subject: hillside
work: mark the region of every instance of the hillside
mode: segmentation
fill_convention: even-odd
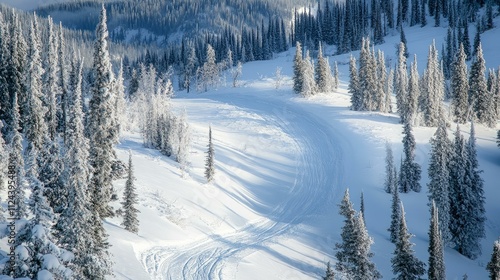
[[[372,112],[355,112],[348,109],[350,103],[347,91],[349,54],[329,57],[330,63],[339,62],[341,84],[338,91],[305,99],[295,96],[291,90],[293,49],[270,61],[248,63],[244,65],[241,86],[234,88],[227,87],[201,94],[178,92],[172,102],[175,110],[186,110],[192,131],[193,144],[190,155],[191,168],[186,178],[181,177],[176,163],[156,151],[142,148],[140,136],[135,133],[127,133],[117,148],[118,156],[125,161],[129,149],[136,165],[137,185],[140,190],[141,227],[136,237],[119,229],[119,219],[109,220],[107,227],[116,261],[115,272],[119,279],[246,279],[317,279],[323,275],[326,261],[334,261],[334,244],[340,241],[341,218],[337,205],[348,187],[356,209],[360,206],[359,195],[364,192],[368,233],[374,238],[374,261],[386,280],[393,276],[390,265],[394,245],[389,242],[387,229],[390,221],[390,196],[383,191],[385,164],[385,141],[391,143],[397,160],[402,152],[402,128],[397,115]],[[496,130],[477,125],[476,129],[478,144],[479,163],[485,183],[486,209],[486,238],[482,240],[482,256],[476,260],[467,259],[448,247],[445,252],[447,279],[461,279],[465,273],[471,279],[487,279],[485,264],[489,261],[493,241],[498,238],[500,227],[497,180],[500,160],[500,152],[495,143]],[[410,233],[416,235],[412,239],[418,259],[427,262],[429,212],[426,187],[430,137],[434,134],[435,128],[416,127],[417,161],[422,167],[422,193],[401,194]],[[410,55],[417,54],[420,72],[424,68],[429,45],[435,40],[440,47],[445,29],[430,27],[413,27],[406,30]],[[203,177],[204,158],[208,139],[208,125],[212,125],[216,156],[216,181],[212,184],[206,184]],[[499,28],[484,32],[482,38],[487,66],[492,67],[500,63],[498,55],[492,47]],[[399,35],[386,37],[386,43],[376,47],[385,50],[387,61],[395,61],[394,51]],[[274,73],[277,66],[282,67],[286,83],[279,89],[274,89]],[[466,138],[470,127],[465,125],[461,128]],[[121,191],[124,181],[116,182],[117,189]],[[456,128],[452,125],[449,134]]]

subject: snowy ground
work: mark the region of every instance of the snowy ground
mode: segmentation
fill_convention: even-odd
[[[396,115],[348,111],[349,96],[346,92],[348,77],[348,55],[330,57],[330,63],[338,60],[342,83],[338,92],[316,96],[308,99],[299,98],[291,92],[290,81],[293,50],[270,61],[244,64],[242,84],[236,88],[227,87],[205,93],[178,93],[172,104],[176,110],[186,110],[192,131],[191,167],[188,176],[182,178],[177,164],[157,151],[143,148],[140,136],[135,133],[126,133],[117,149],[118,156],[124,161],[132,151],[139,194],[140,228],[138,235],[128,233],[121,228],[119,217],[106,222],[115,262],[115,273],[118,279],[319,279],[323,274],[326,262],[333,259],[335,243],[339,241],[342,222],[337,206],[346,188],[350,189],[351,199],[358,208],[360,193],[364,191],[367,228],[375,242],[372,248],[376,265],[386,279],[391,279],[390,259],[395,246],[389,242],[387,229],[390,221],[390,196],[383,191],[385,163],[385,141],[391,143],[397,160],[401,154],[402,128]],[[485,266],[489,259],[493,242],[500,234],[500,191],[498,184],[500,165],[500,152],[495,143],[496,130],[476,125],[480,168],[484,171],[487,218],[486,229],[487,236],[483,241],[483,255],[473,262],[447,247],[445,254],[447,279],[461,279],[466,272],[470,279],[487,279]],[[414,128],[417,144],[417,160],[423,171],[421,193],[402,194],[409,229],[415,236],[412,240],[418,257],[427,263],[429,211],[427,205],[427,173],[429,150],[428,141],[436,128]],[[424,68],[429,45],[435,36],[440,50],[444,28],[406,29],[410,54],[417,52],[420,72]],[[203,175],[209,125],[212,125],[216,156],[216,178],[214,183],[206,185]],[[488,67],[494,67],[500,60],[493,47],[495,30],[483,34],[483,44]],[[394,47],[400,36],[393,36],[382,47],[390,66],[395,60]],[[286,80],[279,90],[274,89],[274,72],[277,66],[282,67]],[[123,191],[124,179],[116,182],[118,192]],[[462,126],[466,138],[469,126]]]

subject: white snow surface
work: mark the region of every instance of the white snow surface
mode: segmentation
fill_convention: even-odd
[[[291,88],[292,63],[294,50],[290,50],[269,61],[244,63],[241,87],[224,87],[204,93],[178,93],[172,101],[174,110],[186,110],[192,133],[189,174],[183,178],[177,163],[156,151],[144,148],[138,132],[126,132],[116,149],[118,157],[125,162],[131,150],[139,196],[140,224],[138,235],[129,233],[120,226],[121,217],[109,218],[105,224],[112,247],[115,276],[119,279],[317,279],[324,275],[327,260],[335,263],[334,243],[339,242],[342,222],[337,206],[346,188],[350,189],[351,199],[358,209],[360,193],[364,192],[366,225],[373,240],[374,262],[386,280],[393,277],[390,261],[395,246],[389,240],[390,206],[391,196],[383,191],[385,167],[385,141],[392,145],[397,163],[402,151],[402,128],[397,115],[372,112],[355,112],[348,109],[350,103],[347,91],[349,54],[329,58],[331,65],[336,60],[339,64],[341,85],[338,91],[305,99],[293,94]],[[498,184],[500,165],[500,151],[495,144],[496,130],[476,125],[478,156],[484,182],[486,201],[486,238],[482,239],[482,255],[476,260],[467,259],[449,247],[445,249],[447,279],[461,279],[465,273],[471,279],[487,279],[486,263],[490,260],[493,242],[500,236],[500,191]],[[413,235],[417,258],[427,263],[428,233],[430,213],[427,204],[427,172],[430,146],[428,142],[436,128],[415,127],[414,131],[417,144],[416,160],[422,167],[422,193],[401,194],[409,230]],[[446,28],[414,27],[405,29],[410,53],[418,55],[420,73],[424,69],[429,46],[434,38],[440,51]],[[216,175],[214,183],[206,184],[203,176],[210,124],[212,128],[215,150]],[[488,67],[496,67],[500,61],[500,55],[495,49],[496,28],[482,35],[485,56]],[[395,64],[395,47],[400,35],[394,34],[384,45],[375,47],[384,50],[390,66]],[[282,67],[282,74],[286,76],[285,84],[279,89],[274,88],[274,72],[277,66]],[[125,179],[116,181],[115,186],[121,198]],[[470,125],[463,125],[461,130],[467,138]],[[449,134],[456,128],[452,125]]]

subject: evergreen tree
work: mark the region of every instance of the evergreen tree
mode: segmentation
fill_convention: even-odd
[[[123,63],[122,59],[120,62],[120,66],[118,74],[115,80],[115,102],[114,107],[115,119],[115,123],[118,127],[117,126],[118,136],[123,129],[126,122],[126,115],[127,103],[125,95],[124,79],[123,74],[124,74]]]
[[[198,71],[200,71],[199,76],[199,85],[202,90],[206,92],[210,88],[215,88],[219,85],[219,81],[220,77],[219,74],[219,70],[216,61],[216,54],[214,48],[209,44],[207,44],[205,62]]]
[[[494,124],[496,119],[496,114],[494,111],[493,95],[488,91],[485,73],[486,70],[485,63],[483,56],[481,44],[480,43],[477,52],[477,53],[471,67],[469,82],[470,86],[469,95],[469,105],[473,110],[474,117],[479,123],[486,124]]]
[[[333,77],[333,89],[336,90],[338,89],[339,83],[339,71],[337,63],[337,61],[334,62]],[[327,61],[327,65],[329,65],[328,60]]]
[[[389,228],[387,229],[390,233],[390,241],[395,244],[398,240],[401,215],[400,209],[400,205],[399,192],[397,188],[397,185],[393,185],[391,189],[392,196],[391,213],[391,223]]]
[[[211,125],[209,128],[209,139],[207,155],[205,166],[205,177],[209,183],[210,182],[214,179],[215,168],[214,157],[214,147],[212,141],[212,134]]]
[[[339,214],[345,217],[344,224],[341,230],[341,243],[337,243],[335,247],[337,251],[335,255],[337,260],[336,266],[336,270],[341,273],[348,275],[352,274],[354,270],[354,266],[353,259],[356,253],[355,250],[356,246],[355,241],[356,235],[358,234],[356,226],[356,213],[354,209],[353,205],[349,197],[349,190],[347,189],[341,202],[339,206]]]
[[[60,92],[57,73],[58,69],[57,60],[58,62],[57,51],[57,42],[52,20],[49,16],[48,25],[48,34],[46,40],[46,47],[43,66],[45,70],[43,81],[44,104],[46,108],[45,120],[48,128],[48,132],[50,139],[55,140],[58,122],[57,119],[57,102],[56,95]]]
[[[335,274],[331,266],[329,261],[327,264],[326,273],[326,274],[323,278],[322,276],[323,280],[334,280],[335,278]]]
[[[431,211],[431,220],[429,232],[429,246],[428,250],[429,254],[429,258],[428,265],[429,263],[428,276],[428,280],[446,280],[444,259],[443,250],[444,250],[440,227],[440,218],[438,209],[432,200]]]
[[[122,204],[123,210],[123,214],[124,218],[121,225],[127,230],[134,233],[138,232],[139,221],[136,214],[140,212],[137,210],[135,205],[138,203],[138,195],[137,195],[134,182],[135,178],[133,174],[132,154],[129,152],[128,176],[126,181]]]
[[[382,276],[375,266],[371,259],[374,255],[370,250],[371,245],[373,244],[373,240],[368,234],[367,230],[365,226],[364,219],[363,215],[360,213],[356,218],[356,222],[357,234],[355,240],[355,250],[356,254],[354,256],[354,274],[353,272],[354,279],[378,279],[382,278]]]
[[[195,70],[197,67],[197,63],[198,61],[196,55],[196,50],[193,45],[192,47],[191,45],[190,49],[186,65],[185,63],[184,76],[184,88],[185,86],[187,92],[189,93],[191,88],[192,81],[195,75]]]
[[[463,46],[464,45],[460,44],[459,50],[453,64],[452,71],[451,81],[452,99],[452,106],[453,110],[454,120],[459,123],[465,123],[468,119],[468,113],[469,107],[468,102],[469,86],[469,82],[467,76],[467,72],[466,57]]]
[[[380,49],[377,53],[376,69],[377,67],[376,78],[377,88],[375,100],[376,101],[375,110],[382,112],[387,112],[388,110],[386,107],[386,98],[387,94],[386,92],[387,88],[386,87],[387,73],[385,64],[385,60],[384,53]]]
[[[388,75],[387,74],[387,79],[385,83],[386,90],[385,91],[385,108],[384,112],[388,113],[392,113],[392,96],[394,85],[394,78],[395,74],[393,69],[391,68]]]
[[[93,241],[93,230],[90,223],[91,216],[89,187],[90,185],[91,167],[88,161],[89,153],[89,145],[88,141],[84,135],[81,89],[83,63],[73,63],[70,82],[71,95],[72,99],[68,101],[68,122],[66,125],[66,151],[64,177],[66,182],[68,206],[62,212],[55,227],[59,246],[73,253],[74,257],[69,267],[73,272],[74,278],[87,279],[94,277],[93,271],[93,257],[92,250],[88,250],[96,245]]]
[[[67,78],[67,73],[68,71],[66,61],[67,61],[66,52],[66,47],[64,37],[64,31],[62,26],[62,22],[59,22],[59,28],[57,36],[58,46],[58,56],[57,54],[58,62],[58,86],[60,90],[59,94],[57,99],[59,104],[57,113],[58,119],[58,132],[64,135],[66,119],[67,119],[68,103]]]
[[[407,102],[407,107],[406,116],[403,118],[408,122],[409,122],[413,125],[417,125],[418,102],[420,97],[420,93],[419,76],[417,66],[417,58],[414,54],[414,60],[411,66],[409,81],[408,89]]]
[[[93,69],[94,79],[91,90],[92,94],[89,105],[89,112],[86,130],[89,137],[89,159],[93,168],[93,172],[91,188],[91,192],[92,207],[97,210],[100,218],[105,218],[113,215],[112,210],[108,204],[113,193],[111,177],[112,163],[115,157],[113,146],[115,140],[113,136],[113,121],[112,119],[114,107],[112,103],[112,74],[108,48],[108,32],[106,22],[106,11],[103,4],[100,16],[100,20],[96,30],[96,40],[94,46]]]
[[[401,166],[399,184],[399,190],[402,192],[407,193],[410,191],[420,192],[421,186],[419,182],[421,177],[421,169],[419,164],[415,162],[415,156],[416,144],[415,139],[412,132],[412,127],[410,123],[405,123],[403,133],[404,159]]]
[[[410,242],[410,239],[413,235],[409,233],[406,225],[405,214],[404,209],[401,203],[401,214],[399,226],[399,231],[393,258],[391,260],[393,273],[397,276],[394,278],[398,280],[415,279],[419,279],[425,272],[424,268],[425,264],[416,258],[414,254],[414,250],[411,248],[415,245]]]
[[[499,280],[500,278],[500,240],[499,242],[498,240],[494,242],[493,250],[490,262],[487,265],[487,269],[489,273],[489,276],[490,280]],[[327,278],[326,278],[324,279],[329,279]]]
[[[376,63],[375,59],[370,50],[370,42],[368,38],[364,38],[362,42],[362,48],[360,52],[359,65],[360,63],[359,74],[360,95],[362,98],[362,105],[361,110],[366,110],[371,111],[375,109],[376,104],[377,88],[377,78],[376,74],[377,72]]]
[[[472,125],[471,134],[468,143],[465,142],[458,126],[455,135],[453,159],[450,164],[451,168],[450,185],[450,200],[455,203],[451,203],[450,230],[455,247],[459,253],[469,258],[474,259],[481,253],[481,249],[479,239],[484,237],[484,224],[485,220],[484,213],[484,205],[483,182],[479,175],[481,171],[477,170],[478,166],[476,155],[474,130]]]
[[[452,152],[452,143],[448,137],[446,123],[442,120],[430,142],[431,148],[430,161],[428,169],[429,178],[428,189],[428,193],[429,201],[436,206],[440,214],[439,220],[441,227],[441,235],[443,244],[447,244],[450,242],[451,238],[449,230],[450,216],[450,163]]]
[[[302,50],[300,42],[297,41],[296,46],[296,51],[294,59],[294,64],[293,68],[294,72],[293,79],[293,89],[295,93],[299,94],[302,92],[303,82],[303,65]]]
[[[471,53],[471,48],[468,26],[468,21],[466,20],[462,20],[463,28],[463,32],[461,40],[458,42],[463,44],[465,53],[468,60],[469,60],[472,58]]]
[[[394,172],[395,168],[393,153],[391,145],[387,142],[386,143],[386,177],[384,185],[384,190],[388,193],[392,193],[392,190],[395,184]]]
[[[408,104],[407,106],[408,79],[407,72],[406,57],[404,56],[405,46],[402,42],[399,46],[398,64],[397,69],[395,73],[394,84],[394,92],[396,96],[397,111],[399,114],[401,119],[401,123],[404,123],[406,115]]]
[[[444,75],[441,67],[439,63],[438,54],[434,41],[430,47],[426,70],[424,76],[424,83],[421,101],[421,108],[423,112],[423,120],[425,126],[437,126],[442,119],[444,118],[442,105],[444,98]]]
[[[315,81],[319,92],[328,92],[332,90],[333,88],[333,83],[334,83],[330,68],[328,62],[323,56],[321,44],[320,44],[317,61],[315,69]]]
[[[316,84],[314,78],[314,66],[312,60],[309,55],[309,51],[306,51],[306,55],[303,61],[302,62],[302,82],[301,95],[304,97],[310,96],[315,94],[316,92]]]
[[[356,64],[356,60],[351,54],[350,59],[349,67],[350,77],[348,89],[348,90],[351,95],[351,110],[357,111],[361,110],[362,106],[362,94],[360,90],[360,87],[358,73]]]

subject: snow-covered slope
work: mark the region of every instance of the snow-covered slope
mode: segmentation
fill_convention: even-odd
[[[330,63],[337,59],[341,75],[341,85],[339,91],[306,99],[295,96],[291,91],[292,51],[269,61],[244,64],[242,85],[236,88],[227,87],[205,93],[178,93],[172,102],[175,110],[186,110],[192,131],[191,167],[188,176],[182,178],[177,164],[157,151],[143,148],[140,136],[132,132],[126,133],[116,151],[121,160],[128,159],[128,150],[132,152],[139,195],[140,227],[138,236],[120,229],[120,217],[108,220],[106,225],[110,238],[115,264],[115,273],[118,279],[317,279],[323,276],[326,261],[334,261],[334,244],[339,241],[342,222],[337,206],[345,189],[349,188],[354,207],[359,207],[359,195],[364,192],[367,229],[375,242],[372,248],[375,263],[386,280],[392,278],[390,262],[394,246],[388,239],[391,197],[383,191],[386,140],[393,145],[396,160],[400,157],[402,148],[402,128],[397,115],[349,111],[349,96],[346,92],[348,77],[348,55],[330,58]],[[489,259],[493,242],[500,234],[500,191],[498,184],[500,165],[500,152],[495,143],[496,130],[476,125],[479,163],[484,172],[487,217],[486,236],[482,243],[483,255],[476,260],[470,260],[446,247],[445,258],[448,279],[461,279],[466,272],[470,279],[487,279],[485,266]],[[423,167],[422,192],[401,195],[410,232],[416,236],[412,238],[417,256],[427,263],[429,214],[426,185],[429,149],[428,141],[436,129],[416,127],[414,131],[417,143],[417,162]],[[429,45],[435,38],[439,50],[446,29],[429,27],[423,29],[416,27],[406,29],[410,54],[418,55],[420,71],[424,68]],[[215,183],[206,184],[203,175],[209,125],[212,126],[215,148],[216,170]],[[488,67],[495,67],[500,61],[494,42],[499,30],[495,29],[483,34],[483,44]],[[381,48],[392,66],[395,60],[394,49],[399,36],[394,35]],[[280,89],[274,89],[274,71],[279,65],[288,78]],[[115,183],[118,192],[123,191],[124,179]],[[469,126],[462,126],[466,138]]]

